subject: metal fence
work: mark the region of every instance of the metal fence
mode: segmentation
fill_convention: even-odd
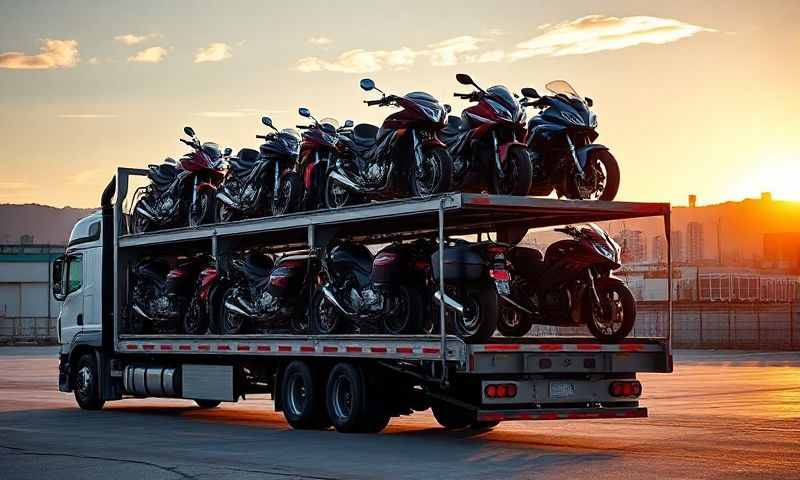
[[[57,318],[41,317],[8,317],[0,316],[0,344],[7,343],[26,343],[30,342],[43,343],[55,343],[57,340]]]

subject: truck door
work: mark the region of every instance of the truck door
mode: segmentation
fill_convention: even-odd
[[[75,335],[83,331],[84,319],[84,302],[83,287],[84,269],[83,254],[79,253],[67,255],[64,270],[65,283],[62,291],[65,295],[61,308],[60,321],[61,338],[63,343],[67,344],[71,343]]]

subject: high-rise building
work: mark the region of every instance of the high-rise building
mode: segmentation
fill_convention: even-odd
[[[689,222],[687,226],[687,234],[686,257],[687,261],[691,263],[696,263],[702,261],[704,258],[704,246],[703,225],[699,222]]]
[[[661,235],[657,235],[652,238],[652,244],[650,252],[650,259],[655,263],[661,264],[666,263],[667,257],[667,243],[665,237]]]
[[[621,259],[623,263],[640,263],[647,260],[646,243],[643,232],[639,230],[628,230],[626,229],[619,232],[614,239],[621,247]]]
[[[686,262],[684,239],[684,235],[683,231],[679,230],[672,230],[671,232],[670,241],[672,257],[673,262]]]

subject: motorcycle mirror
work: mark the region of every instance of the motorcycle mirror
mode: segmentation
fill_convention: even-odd
[[[300,116],[307,118],[311,117],[311,113],[309,109],[304,107],[300,107],[302,108],[299,108],[298,112]]]
[[[273,125],[271,118],[266,116],[263,116],[261,120],[262,120],[262,124],[266,125],[265,126],[274,128]]]
[[[195,138],[195,132],[191,127],[187,126],[183,128],[183,130],[186,135],[193,138],[194,136]]]
[[[460,73],[456,75],[456,79],[460,84],[467,85],[475,85],[473,80],[472,79],[469,75],[461,73]]]
[[[540,98],[540,96],[536,90],[533,88],[527,87],[522,89],[521,88],[521,92],[524,97],[529,98]]]
[[[224,154],[226,156],[230,156],[232,152],[232,148],[228,147],[226,149],[225,147]]]
[[[593,100],[591,98],[587,97],[585,97],[585,101],[587,105],[587,106],[592,107],[593,105]]]
[[[354,122],[351,120],[349,119],[344,122],[343,128],[351,128],[354,126]]]
[[[370,91],[374,89],[375,88],[375,84],[373,80],[366,78],[367,79],[362,79],[360,82],[360,87],[365,91]]]
[[[445,111],[445,112],[449,114],[452,110],[452,109],[451,105],[447,104],[444,104],[443,107]]]

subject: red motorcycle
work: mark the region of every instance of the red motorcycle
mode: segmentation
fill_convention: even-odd
[[[476,91],[464,94],[454,93],[455,97],[478,103],[464,110],[461,117],[450,116],[442,137],[453,160],[453,187],[467,191],[483,191],[488,180],[489,191],[494,194],[528,195],[532,179],[532,164],[525,140],[526,135],[525,112],[520,103],[505,86],[493,86],[484,91],[467,74],[459,74],[455,77],[461,84],[474,86]]]
[[[180,164],[169,158],[160,165],[149,165],[148,177],[152,183],[137,190],[134,195],[135,201],[131,216],[131,230],[135,233],[141,233],[167,227],[196,226],[212,222],[214,214],[214,200],[217,188],[224,178],[224,157],[230,155],[230,148],[222,153],[218,144],[211,142],[201,143],[196,137],[194,130],[187,126],[183,130],[192,140],[180,139],[180,141],[192,148],[193,152],[185,154],[180,160]]]
[[[194,335],[201,335],[206,333],[211,325],[212,333],[219,333],[211,319],[215,311],[212,299],[220,277],[219,273],[211,257],[203,257],[205,267],[197,275],[193,294],[183,318],[183,333]]]

